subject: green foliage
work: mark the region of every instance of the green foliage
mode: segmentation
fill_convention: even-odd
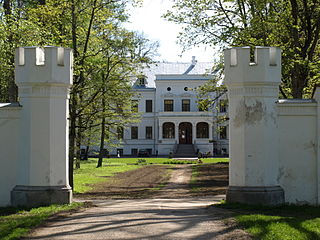
[[[59,212],[68,211],[80,208],[84,203],[73,203],[69,205],[53,205],[46,207],[42,207],[29,209],[15,208],[9,207],[11,208],[0,208],[0,239],[7,240],[19,239],[29,233],[31,229],[35,227],[51,216]]]
[[[279,0],[281,1],[271,0],[254,1],[244,0],[224,0],[220,1],[208,0],[175,0],[172,8],[163,16],[170,21],[182,24],[183,30],[179,36],[179,42],[186,48],[190,46],[201,44],[206,44],[212,46],[219,45],[221,49],[230,46],[277,46],[281,47],[283,52],[282,56],[283,64],[281,91],[287,97],[293,97],[298,98],[305,97],[309,97],[312,89],[315,84],[319,82],[320,74],[319,76],[320,49],[319,45],[320,21],[320,2],[309,0]]]
[[[138,5],[142,1],[128,0],[107,1],[99,0],[77,1],[54,0],[38,1],[25,1],[5,0],[0,11],[0,102],[17,101],[17,91],[14,81],[14,48],[21,46],[36,46],[55,45],[72,48],[74,52],[74,76],[70,99],[70,161],[73,161],[76,152],[77,167],[80,167],[80,146],[100,142],[102,147],[106,144],[110,148],[117,146],[122,142],[118,140],[115,129],[124,127],[139,120],[139,114],[130,111],[130,102],[133,95],[131,88],[131,82],[139,69],[149,63],[159,44],[151,43],[141,35],[125,29],[122,24],[128,20],[127,6],[131,4]]]
[[[197,162],[198,161],[180,160],[169,160],[171,161],[166,161],[162,163],[164,164],[196,164]]]
[[[232,210],[234,212],[234,216],[239,224],[243,227],[257,239],[265,240],[278,239],[290,240],[297,239],[320,239],[320,220],[319,216],[320,212],[320,207],[287,205],[285,206],[273,207],[253,206],[241,204],[222,204],[220,207]]]
[[[147,163],[148,162],[144,159],[138,159],[136,163],[138,165],[146,165]]]

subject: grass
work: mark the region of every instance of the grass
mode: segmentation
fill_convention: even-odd
[[[235,212],[234,216],[240,226],[253,235],[255,239],[268,240],[307,240],[311,239],[313,240],[320,239],[320,207],[304,206],[297,206],[287,205],[279,207],[271,207],[251,206],[240,204],[223,204],[219,207],[230,209]]]
[[[192,173],[190,182],[191,190],[191,191],[196,192],[198,189],[197,185],[196,187],[197,178],[199,175],[198,166],[196,165],[194,166],[192,166]]]
[[[28,234],[32,228],[38,225],[51,216],[59,212],[68,211],[80,208],[84,203],[73,203],[69,205],[53,205],[46,207],[42,207],[30,209],[16,208],[11,207],[5,208],[0,208],[0,239],[5,240],[9,240],[18,239]]]
[[[147,164],[178,164],[174,162],[178,161],[173,159],[167,158],[154,158],[144,157],[141,157],[137,158],[104,158],[103,162],[107,165],[118,165],[137,164],[138,160],[140,159],[145,159]],[[202,163],[212,163],[225,162],[229,162],[229,158],[201,158]],[[190,163],[190,162],[195,164],[198,162],[194,161],[181,161],[180,165],[181,164],[185,164],[186,162]],[[91,161],[95,160],[96,162],[96,158],[90,158]]]
[[[117,173],[123,172],[136,169],[142,166],[137,165],[119,164],[111,164],[111,162],[104,161],[104,167],[96,168],[97,163],[97,159],[93,159],[81,162],[81,169],[74,169],[74,188],[73,193],[84,193],[91,190],[94,184],[101,182],[106,181],[106,177],[112,176]]]

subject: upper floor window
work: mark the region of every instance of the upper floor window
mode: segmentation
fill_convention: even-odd
[[[219,103],[219,110],[222,114],[223,113],[227,111],[227,107],[228,103],[226,99],[222,99],[224,100],[220,100]]]
[[[183,99],[182,102],[182,111],[190,111],[190,99]]]
[[[132,126],[131,129],[131,139],[138,139],[138,127],[136,126]]]
[[[152,112],[152,100],[146,100],[146,112]]]
[[[145,76],[142,76],[138,77],[138,78],[137,82],[138,80],[138,85],[141,86],[145,86],[146,84],[146,77]]]
[[[173,105],[174,101],[173,100],[169,100],[168,99],[164,100],[164,111],[168,111],[172,112],[173,110]]]
[[[207,99],[202,99],[198,100],[198,110],[201,111],[208,111],[209,107],[209,100]]]
[[[132,100],[131,103],[131,111],[134,112],[138,112],[138,100]]]

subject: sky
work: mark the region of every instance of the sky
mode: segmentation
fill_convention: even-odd
[[[154,60],[172,62],[191,62],[192,56],[196,56],[196,60],[200,62],[212,62],[214,59],[214,51],[209,47],[202,46],[193,48],[183,53],[182,52],[182,47],[176,43],[178,34],[181,29],[180,25],[173,23],[167,21],[161,17],[167,10],[171,8],[171,0],[144,0],[142,7],[130,9],[131,18],[129,19],[131,23],[125,24],[130,30],[134,30],[144,34],[145,37],[153,41],[157,41],[161,44],[157,52],[161,55]]]

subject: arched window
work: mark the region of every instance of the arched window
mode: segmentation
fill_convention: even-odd
[[[204,122],[201,122],[197,124],[196,129],[196,134],[197,138],[209,138],[209,127],[208,123]]]
[[[174,123],[170,122],[165,122],[163,125],[163,138],[175,138],[175,127]]]

